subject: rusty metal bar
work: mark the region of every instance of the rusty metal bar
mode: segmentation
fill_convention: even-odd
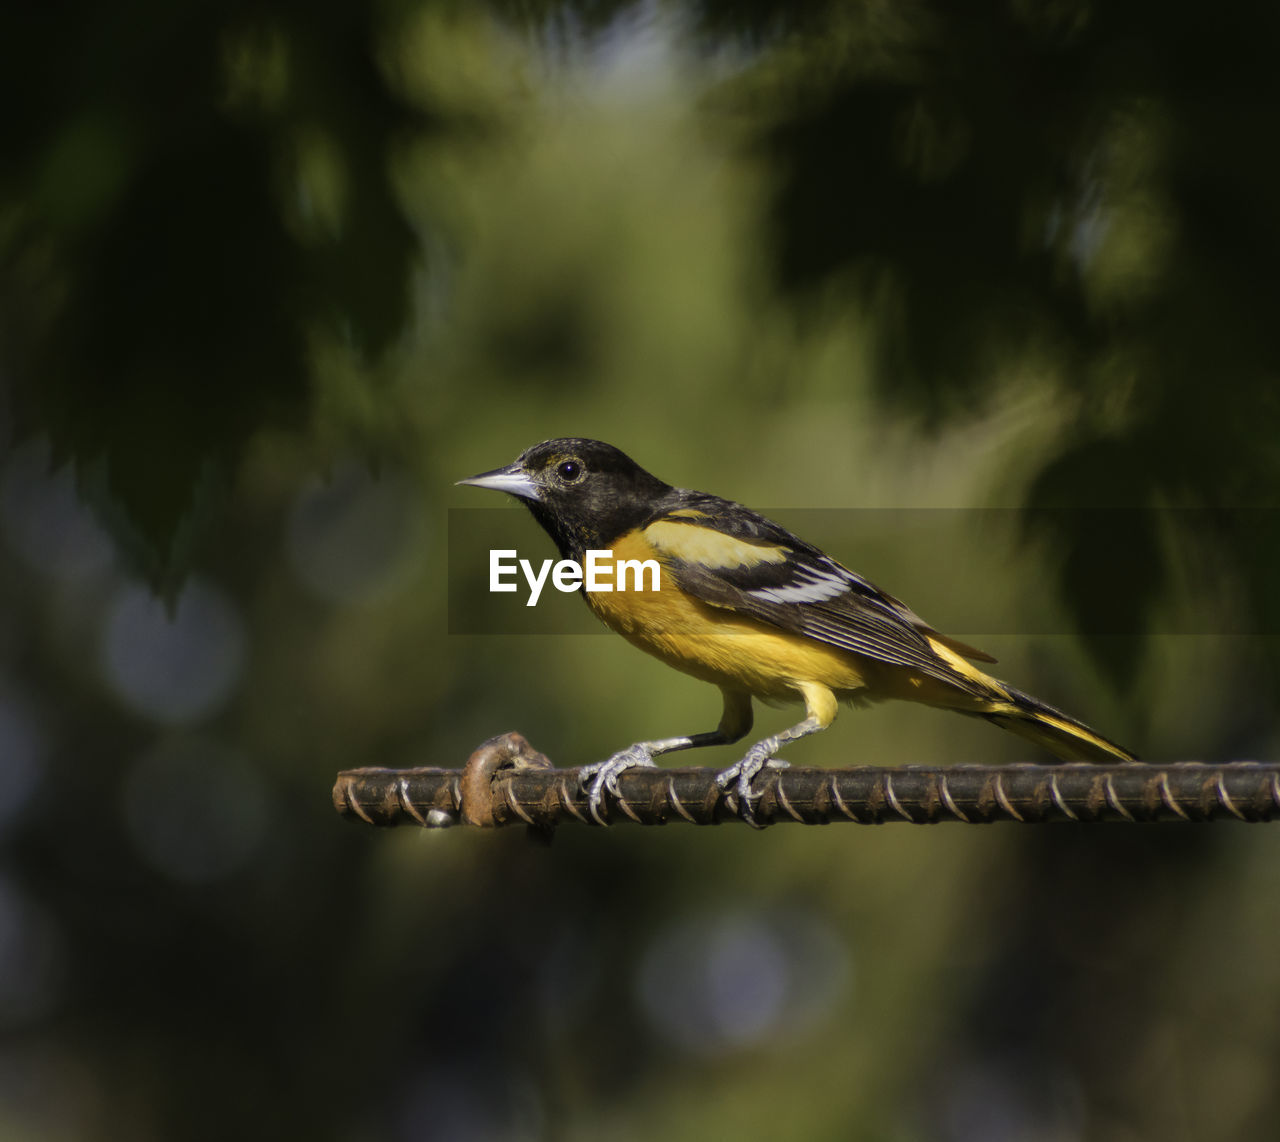
[[[1209,821],[1221,818],[1256,823],[1280,818],[1280,764],[1252,762],[1213,764],[1186,762],[1166,765],[1022,764],[997,766],[794,768],[762,774],[757,787],[763,792],[751,823],[761,826],[776,823],[824,824],[840,821],[874,825],[898,820],[915,824],[1077,821]],[[333,790],[335,808],[347,818],[381,826],[408,824],[437,828],[459,823],[485,827],[523,824],[547,831],[562,823],[594,824],[575,769],[557,770],[518,734],[507,734],[479,746],[463,770],[424,768],[401,770],[366,768],[340,772]],[[741,819],[735,797],[717,787],[713,768],[656,768],[629,770],[619,778],[620,798],[607,797],[607,822],[717,824]]]

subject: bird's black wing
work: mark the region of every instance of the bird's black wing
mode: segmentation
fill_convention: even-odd
[[[741,505],[701,493],[675,490],[662,511],[642,529],[645,537],[678,587],[700,600],[835,647],[968,687],[970,681],[937,651],[934,642],[967,657],[994,662],[989,656],[935,631],[904,604],[779,525]]]

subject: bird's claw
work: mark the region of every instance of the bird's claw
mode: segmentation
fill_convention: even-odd
[[[588,795],[588,808],[593,819],[598,825],[607,826],[608,821],[602,812],[604,805],[604,795],[606,791],[616,799],[622,798],[617,783],[619,775],[629,769],[640,767],[654,767],[653,753],[645,744],[639,743],[621,751],[602,761],[579,767],[579,783]]]
[[[789,763],[779,758],[772,757],[766,752],[758,752],[752,749],[740,761],[720,772],[716,778],[716,783],[722,791],[733,787],[732,795],[736,798],[739,815],[750,824],[757,828],[761,827],[755,812],[764,791],[756,792],[752,787],[753,779],[764,769],[782,770],[790,767]]]

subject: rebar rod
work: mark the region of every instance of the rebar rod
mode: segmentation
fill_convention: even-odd
[[[761,774],[756,787],[762,793],[750,823],[760,826],[785,822],[820,824],[845,821],[861,824],[958,822],[976,824],[1010,821],[1029,824],[1056,821],[1203,822],[1220,819],[1259,822],[1280,818],[1280,763],[1242,762],[1096,765],[1088,763],[820,768],[796,767]],[[333,790],[335,808],[348,818],[382,826],[410,824],[435,828],[460,823],[486,827],[523,824],[547,831],[562,823],[594,824],[577,769],[556,769],[517,733],[488,740],[474,752],[466,768],[356,769],[340,772]],[[636,768],[619,776],[619,797],[607,796],[604,815],[607,822],[716,824],[743,819],[734,796],[717,786],[715,768]]]

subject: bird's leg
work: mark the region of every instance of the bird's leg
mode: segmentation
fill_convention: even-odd
[[[756,825],[755,808],[761,794],[752,791],[752,780],[764,768],[786,769],[788,763],[774,756],[783,745],[826,729],[834,719],[838,708],[837,700],[831,690],[816,684],[805,684],[800,687],[805,703],[807,716],[803,721],[752,745],[738,762],[719,773],[716,779],[717,784],[723,791],[732,786],[738,802],[739,813],[749,822]]]
[[[603,826],[608,823],[602,815],[603,798],[606,791],[616,798],[620,796],[617,781],[620,774],[631,768],[655,766],[655,757],[668,753],[736,742],[749,732],[753,720],[750,695],[742,691],[722,688],[724,706],[721,721],[715,730],[680,737],[636,743],[604,760],[581,767],[579,771],[579,780],[589,796],[589,810],[594,820]]]

